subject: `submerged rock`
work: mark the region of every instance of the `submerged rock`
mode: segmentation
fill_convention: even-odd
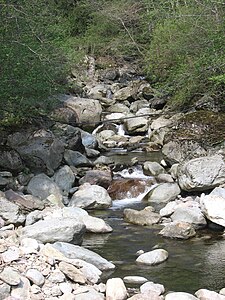
[[[161,235],[165,237],[171,238],[184,239],[188,239],[196,235],[195,229],[194,228],[191,224],[184,222],[175,221],[171,223],[169,223],[158,233]]]
[[[144,210],[139,211],[132,209],[126,208],[128,209],[124,209],[124,213],[123,211],[125,221],[138,225],[143,225],[141,226],[157,224],[160,221],[161,217],[158,213],[154,212],[154,208],[150,206],[147,207],[143,209]]]

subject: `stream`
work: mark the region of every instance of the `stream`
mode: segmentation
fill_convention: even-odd
[[[121,200],[114,200],[111,208],[107,210],[89,212],[94,216],[103,218],[113,228],[113,232],[108,234],[86,234],[82,246],[90,249],[101,255],[116,265],[115,271],[108,276],[111,277],[142,276],[153,282],[163,284],[167,291],[180,291],[192,293],[196,292],[199,288],[205,288],[211,290],[218,291],[225,286],[225,265],[224,261],[225,243],[225,239],[222,232],[214,231],[207,229],[197,231],[197,236],[189,240],[176,240],[163,238],[157,234],[162,226],[160,225],[148,227],[139,226],[126,223],[123,219],[123,212],[124,208],[133,208],[139,210],[143,209],[147,204],[142,201],[142,194],[136,198],[125,197]],[[150,251],[156,248],[163,248],[169,252],[169,257],[167,261],[161,264],[154,266],[148,266],[137,264],[135,261],[137,256],[136,253],[139,250]],[[146,154],[142,153],[133,153],[129,155],[119,155],[115,153],[110,154],[115,157],[121,164],[130,161],[132,155],[138,157],[139,161],[144,160],[160,161],[161,156],[154,152],[151,158],[146,158]],[[130,174],[130,178],[136,178],[141,174],[136,171]],[[129,176],[127,170],[122,170],[124,176]]]

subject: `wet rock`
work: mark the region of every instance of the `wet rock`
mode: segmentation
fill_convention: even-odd
[[[27,187],[27,191],[34,196],[35,196],[43,200],[48,198],[51,195],[53,195],[55,199],[55,203],[59,206],[63,206],[62,201],[62,196],[61,191],[57,184],[50,178],[47,175],[43,174],[38,174],[31,179]]]
[[[123,281],[121,278],[110,278],[112,279],[108,279],[106,283],[106,300],[123,300],[127,299],[127,291]]]
[[[148,201],[149,202],[162,203],[166,203],[170,201],[175,199],[180,193],[180,189],[177,183],[163,183],[161,184],[160,184],[148,192],[144,199]]]
[[[77,151],[70,150],[66,150],[64,153],[64,158],[67,164],[70,166],[80,167],[91,166],[93,165],[91,161],[85,156],[79,152]]]
[[[68,242],[73,241],[73,243],[80,244],[82,240],[83,235],[85,231],[85,227],[83,223],[79,222],[75,222],[75,220],[70,218],[65,219],[61,218],[54,218],[50,220],[42,220],[37,222],[32,225],[26,226],[19,230],[20,237],[23,238],[27,237],[28,238],[33,238],[43,243],[62,241]]]
[[[182,292],[172,292],[170,293],[165,296],[165,300],[197,300],[199,299],[194,296],[188,293]]]
[[[94,252],[79,246],[61,242],[57,242],[53,244],[53,247],[60,251],[62,254],[71,259],[80,259],[92,264],[101,270],[108,270],[113,269],[116,267],[114,265],[96,253]]]
[[[74,183],[75,179],[75,176],[73,172],[69,166],[65,165],[57,171],[54,175],[54,180],[59,188],[60,188],[63,195],[67,196]]]
[[[156,224],[160,221],[161,217],[158,213],[154,212],[154,208],[150,206],[147,207],[143,209],[144,210],[139,211],[132,209],[126,208],[128,209],[124,209],[124,213],[123,211],[125,221],[138,225],[140,225],[145,226],[145,225],[149,226],[155,224]]]
[[[213,188],[221,184],[225,183],[225,163],[223,157],[220,155],[213,155],[215,156],[210,156],[193,159],[189,161],[178,166],[178,182],[182,190],[191,191],[201,191]]]
[[[195,229],[194,228],[191,224],[184,222],[175,221],[166,225],[159,233],[161,235],[165,237],[171,238],[184,239],[188,239],[196,235]]]
[[[103,209],[107,208],[111,206],[112,201],[107,191],[102,187],[95,185],[91,185],[88,183],[86,183],[81,186],[80,186],[78,191],[74,193],[69,204],[70,206],[74,207],[78,207],[92,209],[94,208]]]
[[[86,172],[85,176],[80,179],[79,182],[81,185],[86,182],[87,182],[93,185],[99,185],[107,189],[112,181],[112,174],[110,170],[91,170]]]
[[[168,253],[166,250],[162,249],[158,249],[151,251],[140,255],[136,260],[137,263],[140,263],[150,265],[156,265],[161,263],[168,259],[169,254]]]

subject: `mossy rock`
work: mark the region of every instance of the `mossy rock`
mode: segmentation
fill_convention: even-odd
[[[217,113],[209,111],[197,111],[195,112],[189,113],[183,116],[178,122],[175,130],[169,132],[165,139],[165,143],[171,140],[180,140],[178,141],[187,140],[193,140],[197,142],[204,147],[210,147],[222,144],[225,142],[225,113]]]

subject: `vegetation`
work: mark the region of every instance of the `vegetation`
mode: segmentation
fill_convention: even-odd
[[[68,74],[69,68],[86,54],[97,56],[112,56],[116,58],[131,57],[138,60],[152,85],[166,91],[170,97],[170,105],[183,106],[190,105],[204,94],[209,94],[215,99],[223,99],[225,80],[224,33],[225,22],[224,13],[225,2],[219,0],[143,0],[139,1],[131,0],[52,0],[48,1],[24,0],[0,0],[0,78],[1,82],[0,97],[0,119],[9,122],[12,118],[13,122],[24,120],[29,116],[37,115],[48,112],[55,104],[54,95],[67,88],[65,79]]]

